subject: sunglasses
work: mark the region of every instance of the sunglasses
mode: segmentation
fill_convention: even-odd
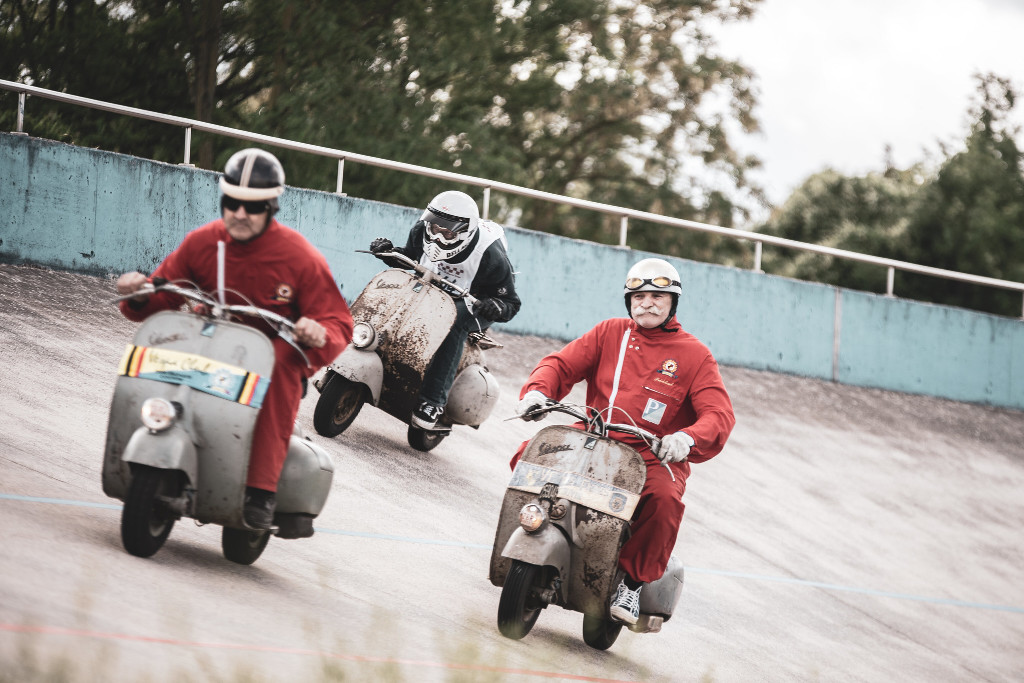
[[[656,277],[647,279],[637,278],[630,278],[626,280],[625,287],[630,290],[636,290],[647,284],[660,288],[666,288],[674,285],[679,286],[680,282],[664,276],[658,276]]]
[[[266,201],[242,201],[224,194],[222,201],[223,207],[229,211],[233,212],[237,211],[239,207],[244,207],[247,214],[252,215],[257,215],[268,212],[269,206]]]

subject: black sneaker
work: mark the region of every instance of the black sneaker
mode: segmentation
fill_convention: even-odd
[[[247,486],[243,512],[244,521],[252,529],[271,529],[273,525],[273,520],[276,503],[276,493]]]
[[[435,428],[437,420],[443,412],[443,407],[434,405],[424,400],[412,413],[411,422],[416,427],[426,430],[431,430]]]

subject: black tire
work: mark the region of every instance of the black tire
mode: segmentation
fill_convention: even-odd
[[[229,527],[224,527],[222,533],[222,548],[225,558],[233,562],[244,565],[252,565],[261,555],[268,543],[271,535],[269,531],[240,529]]]
[[[335,437],[347,429],[358,415],[363,404],[370,400],[370,389],[364,384],[354,382],[333,372],[322,390],[314,411],[313,422],[316,433],[328,437]]]
[[[161,496],[174,498],[180,494],[181,476],[177,471],[160,469],[141,465],[133,467],[132,479],[123,506],[121,520],[121,535],[123,545],[127,552],[138,557],[151,557],[161,548],[169,535],[178,516],[160,500]]]
[[[505,579],[498,606],[498,628],[502,635],[508,638],[517,640],[526,636],[536,623],[543,605],[539,603],[533,592],[539,573],[539,568],[534,565],[514,560]]]
[[[418,428],[414,426],[410,425],[408,431],[407,438],[410,446],[418,451],[427,452],[431,450],[441,443],[448,434],[448,432],[439,432],[424,430]]]
[[[614,644],[623,626],[622,622],[617,621],[607,617],[600,617],[584,614],[583,625],[583,639],[588,646],[600,650],[607,650]]]

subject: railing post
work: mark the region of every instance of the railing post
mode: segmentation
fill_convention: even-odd
[[[755,249],[753,271],[759,273],[764,273],[761,266],[762,261],[763,243],[760,241],[755,241]]]
[[[620,230],[619,247],[626,247],[627,245],[628,216],[621,216]]]
[[[24,113],[27,94],[21,91],[18,98],[18,104],[16,120],[16,134],[26,134],[24,131]]]
[[[489,214],[490,192],[490,187],[484,187],[483,207],[483,211],[482,216],[484,220],[489,220]]]
[[[894,297],[894,281],[895,267],[889,266],[887,273],[887,283],[886,296],[890,297]]]
[[[344,163],[345,159],[342,157],[338,159],[338,170],[336,188],[336,194],[340,196],[346,196],[342,189],[343,185]]]
[[[190,162],[191,141],[192,135],[192,126],[185,127],[185,139],[184,156],[183,165],[188,166],[193,166]]]

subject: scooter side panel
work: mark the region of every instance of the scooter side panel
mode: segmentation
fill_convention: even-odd
[[[671,556],[665,572],[661,578],[649,584],[641,591],[640,602],[640,613],[662,616],[666,622],[672,615],[682,593],[684,578],[684,565],[677,557]]]
[[[322,511],[330,491],[333,478],[334,466],[328,454],[320,447],[308,439],[293,435],[290,441],[288,455],[283,467],[277,490],[277,513],[300,513],[316,516]]]
[[[446,417],[453,423],[474,426],[480,425],[488,416],[499,398],[500,390],[496,379],[480,364],[473,364],[462,369],[456,377],[450,391],[445,411]]]

